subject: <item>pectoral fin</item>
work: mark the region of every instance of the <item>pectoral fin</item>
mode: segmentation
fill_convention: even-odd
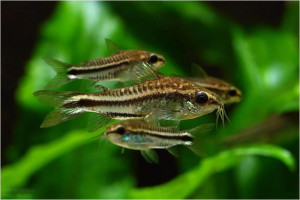
[[[144,159],[149,163],[153,163],[157,164],[159,163],[159,159],[157,153],[152,149],[148,149],[150,150],[141,150],[141,153]]]
[[[137,84],[143,82],[147,80],[154,79],[158,78],[158,76],[152,69],[150,64],[146,62],[140,61],[142,60],[138,60],[133,63],[130,64],[130,66],[128,66],[128,70],[125,70],[119,74],[121,80],[130,80],[135,84]]]
[[[176,146],[172,146],[174,147],[171,147],[167,149],[169,153],[176,157],[177,158],[179,158],[178,148]]]
[[[145,122],[155,125],[160,125],[160,123],[161,123],[167,126],[173,126],[177,127],[180,121],[176,119],[176,114],[181,111],[178,111],[162,109],[154,109],[151,113],[147,115],[144,119]]]

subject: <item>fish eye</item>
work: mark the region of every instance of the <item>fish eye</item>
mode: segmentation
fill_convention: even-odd
[[[234,89],[230,89],[228,92],[229,95],[231,96],[235,96],[237,93],[238,92]]]
[[[125,132],[125,128],[123,126],[119,126],[116,131],[116,132],[120,134],[124,134]]]
[[[158,58],[156,54],[151,54],[149,58],[150,63],[156,63],[158,60]]]
[[[196,97],[196,102],[200,104],[203,104],[207,102],[208,100],[208,95],[204,92],[199,92]]]

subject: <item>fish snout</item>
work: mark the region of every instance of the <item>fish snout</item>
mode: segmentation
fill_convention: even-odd
[[[219,107],[222,107],[223,105],[223,104],[217,95],[213,95],[210,101],[210,103],[215,105]]]

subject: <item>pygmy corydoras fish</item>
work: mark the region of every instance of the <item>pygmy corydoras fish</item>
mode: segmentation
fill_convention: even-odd
[[[120,81],[122,82],[131,80],[128,74],[142,62],[146,62],[150,64],[151,68],[155,71],[162,67],[165,63],[165,58],[157,53],[139,50],[123,50],[110,40],[106,39],[107,46],[112,55],[108,57],[86,61],[82,64],[77,65],[69,64],[50,58],[44,58],[44,61],[49,65],[55,70],[57,74],[55,78],[50,81],[46,87],[46,89],[53,89],[61,86],[65,84],[70,81],[77,79],[85,79],[97,82],[102,81]]]
[[[212,129],[213,125],[211,124],[204,124],[190,130],[180,131],[175,128],[157,126],[147,123],[142,120],[126,120],[113,124],[106,128],[105,133],[106,138],[113,143],[119,146],[130,149],[137,150],[141,150],[143,155],[146,160],[152,160],[155,162],[157,156],[153,155],[155,153],[150,149],[166,149],[172,152],[170,148],[179,145],[183,145],[188,147],[198,155],[202,155],[202,143],[201,136],[206,132]]]
[[[231,84],[228,83],[223,80],[210,76],[208,76],[204,70],[198,65],[194,63],[192,66],[193,72],[197,77],[186,78],[191,81],[192,81],[197,84],[214,92],[218,95],[222,102],[222,103],[227,104],[240,102],[242,98],[242,94],[240,90],[236,87]]]
[[[42,102],[57,107],[46,118],[40,127],[46,127],[53,126],[67,120],[75,117],[82,113],[89,112],[98,113],[101,119],[94,120],[99,124],[99,121],[107,122],[111,119],[130,119],[135,118],[140,119],[144,119],[148,122],[154,122],[161,119],[168,120],[176,120],[176,121],[195,118],[211,112],[216,109],[223,110],[223,105],[217,95],[209,90],[185,79],[177,77],[170,77],[159,75],[155,78],[127,87],[115,89],[108,89],[102,92],[94,93],[64,92],[59,92],[43,90],[35,92],[34,95]]]

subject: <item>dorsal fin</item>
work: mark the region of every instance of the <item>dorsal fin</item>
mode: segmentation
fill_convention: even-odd
[[[191,68],[191,72],[194,77],[198,77],[203,78],[207,76],[207,75],[203,68],[199,65],[195,63],[192,63]]]
[[[97,93],[104,92],[108,90],[109,90],[109,89],[101,85],[97,84],[98,82],[95,83],[95,81],[92,85],[91,83],[87,89],[89,93]]]
[[[107,39],[105,39],[108,50],[111,55],[119,53],[124,50],[122,50],[122,49],[111,40],[106,38]]]

